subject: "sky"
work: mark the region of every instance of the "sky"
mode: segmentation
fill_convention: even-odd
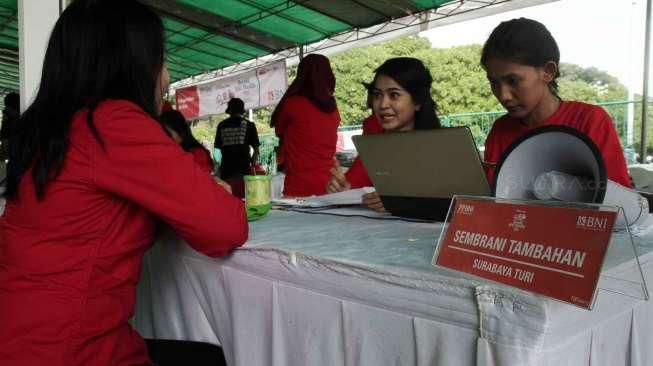
[[[493,28],[502,21],[518,17],[532,18],[544,24],[556,39],[561,53],[561,62],[578,64],[584,67],[595,67],[616,77],[635,93],[641,93],[643,82],[643,66],[646,0],[559,0],[553,2],[439,27],[422,32],[419,36],[428,37],[433,47],[442,48],[475,43],[483,44]],[[649,91],[653,90],[649,84]]]

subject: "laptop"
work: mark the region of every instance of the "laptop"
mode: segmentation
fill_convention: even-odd
[[[421,130],[382,134],[353,136],[353,141],[386,210],[395,216],[440,221],[445,221],[453,194],[468,195],[489,196],[491,193],[473,137],[468,127],[452,127],[428,130]]]

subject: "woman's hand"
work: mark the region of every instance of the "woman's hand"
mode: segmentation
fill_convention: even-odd
[[[230,185],[226,182],[217,177],[214,177],[215,182],[231,194],[232,194],[232,190]]]
[[[386,211],[381,201],[380,197],[376,191],[362,195],[362,203],[366,206],[378,212],[386,212]]]
[[[331,177],[326,187],[327,193],[335,193],[351,189],[351,186],[344,175],[337,159],[333,157],[334,165],[331,169]]]

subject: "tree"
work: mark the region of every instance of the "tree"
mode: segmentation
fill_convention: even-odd
[[[617,100],[625,100],[627,97],[627,91],[625,86],[620,83],[617,78],[593,67],[586,68],[573,64],[561,63],[560,68],[561,77],[558,80],[561,98],[569,100],[578,100],[593,103],[598,103]]]
[[[584,68],[578,65],[565,63],[561,63],[560,68],[561,80],[576,81],[581,81],[594,86],[603,86],[611,84],[618,84],[619,82],[617,78],[609,74],[594,67]]]

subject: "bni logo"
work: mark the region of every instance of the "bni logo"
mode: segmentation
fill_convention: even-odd
[[[459,204],[456,210],[456,213],[461,214],[467,215],[471,215],[472,214],[474,210],[474,206],[473,205],[465,204]]]
[[[577,228],[582,228],[599,231],[606,231],[607,227],[608,219],[606,218],[590,216],[577,216]]]

